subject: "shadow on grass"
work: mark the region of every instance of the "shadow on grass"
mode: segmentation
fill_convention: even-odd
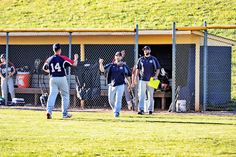
[[[78,118],[67,119],[66,120],[75,121],[81,121],[86,122],[84,121],[91,122],[116,122],[133,123],[158,123],[181,124],[188,124],[205,125],[235,125],[236,127],[236,124],[232,123],[228,123],[212,122],[206,122],[188,121],[176,121],[160,120],[149,120],[127,119],[117,118],[117,119],[99,118],[80,118],[82,117]],[[61,120],[65,120],[65,119],[58,119]]]

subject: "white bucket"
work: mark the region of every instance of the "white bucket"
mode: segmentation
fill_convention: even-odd
[[[176,112],[186,112],[187,111],[186,106],[186,100],[177,100],[176,107]]]

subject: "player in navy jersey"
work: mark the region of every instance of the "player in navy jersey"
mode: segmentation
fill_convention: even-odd
[[[16,72],[15,67],[10,61],[8,65],[8,70],[6,68],[6,58],[5,54],[2,54],[0,57],[1,60],[0,69],[1,84],[2,96],[4,98],[6,98],[8,93],[7,92],[7,87],[9,90],[10,95],[11,93],[11,99],[15,98],[14,86],[13,79],[14,78],[12,78],[15,73]],[[7,77],[6,75],[6,71],[8,71],[8,75]]]
[[[127,83],[128,85],[128,81],[126,78],[125,82],[126,80],[126,84],[124,86],[124,93],[128,109],[131,110],[132,108],[132,104],[130,94],[130,90],[132,89],[129,89]],[[125,65],[127,63],[123,61],[123,60],[126,55],[126,51],[124,50],[120,51],[120,52],[122,56],[122,61]],[[115,56],[112,61],[113,64],[115,61]]]
[[[58,92],[60,92],[62,99],[62,117],[65,118],[70,118],[72,115],[68,113],[69,99],[69,87],[66,76],[66,68],[70,66],[77,66],[78,60],[78,54],[74,54],[74,60],[69,59],[68,57],[64,56],[61,55],[61,47],[59,43],[53,45],[53,47],[54,55],[48,58],[45,63],[43,67],[44,71],[50,74],[50,79],[49,83],[50,87],[50,92],[49,97],[47,103],[47,119],[51,119],[52,117],[52,110],[53,110]]]
[[[102,72],[106,72],[108,75],[108,97],[109,103],[112,108],[114,113],[114,117],[119,117],[121,108],[122,98],[124,91],[125,84],[126,84],[125,80],[126,76],[128,81],[129,81],[128,85],[130,85],[130,79],[131,73],[127,65],[122,62],[122,53],[120,52],[116,52],[115,56],[115,60],[114,63],[110,63],[104,66],[103,65],[104,60],[102,59],[99,60],[100,67],[100,71]]]
[[[160,72],[160,65],[156,57],[153,56],[149,53],[151,53],[151,49],[149,46],[145,46],[142,50],[144,51],[144,56],[140,57],[136,66],[136,72],[134,80],[134,84],[137,84],[136,80],[139,75],[138,91],[139,101],[139,110],[138,114],[144,114],[144,107],[146,91],[147,91],[148,95],[148,101],[149,105],[148,106],[149,114],[152,114],[154,111],[154,100],[153,98],[154,88],[148,86],[148,84],[150,80],[151,77],[153,77],[157,80]]]

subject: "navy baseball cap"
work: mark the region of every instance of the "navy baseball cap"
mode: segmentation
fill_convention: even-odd
[[[0,59],[6,59],[6,58],[5,54],[1,54]]]
[[[57,44],[53,44],[53,51],[55,52],[60,49],[61,49],[61,47],[59,43],[55,43]]]
[[[143,50],[142,48],[143,52],[145,50],[150,50],[152,49],[148,46],[144,46]]]
[[[117,52],[116,51],[115,56],[122,56],[122,53],[121,52]]]

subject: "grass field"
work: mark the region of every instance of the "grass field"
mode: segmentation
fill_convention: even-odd
[[[139,24],[140,29],[171,29],[172,22],[176,20],[177,26],[202,26],[205,19],[208,23],[208,25],[236,25],[236,0],[181,0],[122,0],[105,0],[101,1],[87,0],[36,0],[32,1],[28,0],[0,0],[1,3],[0,8],[0,28],[134,28],[136,23]],[[236,48],[234,48],[232,70],[232,98],[236,100]],[[231,30],[215,29],[213,30],[209,30],[210,33],[232,39],[236,40],[236,30]]]
[[[128,112],[123,113],[119,119],[113,119],[111,112],[98,113],[94,112],[75,112],[72,119],[62,120],[60,112],[55,112],[52,120],[46,120],[44,111],[28,111],[18,110],[0,109],[0,156],[71,156],[160,156],[236,156],[236,116],[220,116],[193,114],[177,114],[159,113],[151,116],[147,115],[141,116]]]

